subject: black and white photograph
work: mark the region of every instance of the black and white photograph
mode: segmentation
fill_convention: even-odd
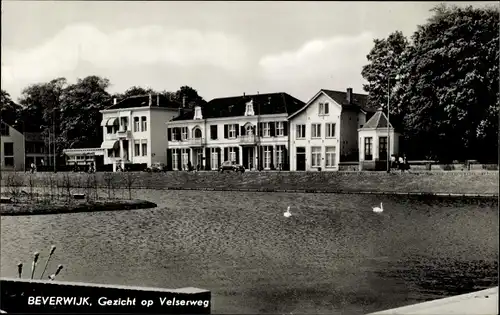
[[[498,315],[499,234],[500,6],[496,1],[471,2],[347,1],[38,1],[7,0],[1,2],[0,201],[0,312],[8,314],[332,314],[336,315],[437,314]]]

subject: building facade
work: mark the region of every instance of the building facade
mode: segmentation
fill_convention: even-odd
[[[352,89],[348,88],[346,92],[326,90],[321,90],[300,109],[288,117],[290,124],[290,170],[295,171],[314,171],[318,170],[331,171],[337,171],[340,161],[357,160],[358,156],[358,129],[365,124],[367,111],[363,108],[366,103],[367,95],[353,94]]]
[[[53,154],[50,154],[51,149],[46,142],[41,132],[24,132],[25,140],[25,163],[26,167],[30,167],[33,162],[37,166],[49,166],[53,165]]]
[[[25,171],[25,138],[23,134],[6,123],[0,120],[0,170]]]
[[[101,111],[103,118],[101,125],[103,129],[103,141],[100,147],[105,150],[104,155],[104,164],[113,165],[113,171],[121,167],[121,169],[139,167],[145,167],[157,162],[165,163],[167,159],[166,153],[167,145],[164,123],[179,115],[179,104],[160,94],[154,96],[150,94],[151,95],[130,97],[119,102],[115,99],[114,104],[106,109]]]
[[[99,166],[103,165],[104,161],[105,149],[99,148],[78,148],[76,149],[68,149],[62,150],[66,158],[66,165],[72,166],[76,165],[80,167],[88,167],[93,164],[99,171]]]
[[[303,106],[303,102],[285,93],[272,93],[214,99],[202,107],[196,106],[193,112],[186,113],[172,120],[167,122],[167,168],[171,170],[188,170],[190,165],[193,169],[204,170],[217,170],[223,161],[231,161],[242,165],[248,170],[263,170],[288,169],[289,161],[288,149],[289,145],[287,116]]]
[[[359,154],[360,170],[387,170],[387,159],[394,155],[399,155],[399,142],[400,134],[396,132],[383,111],[380,108],[366,123],[365,125],[358,129],[359,137]]]

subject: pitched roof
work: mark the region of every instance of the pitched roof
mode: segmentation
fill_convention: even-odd
[[[321,89],[312,99],[308,101],[307,105],[299,109],[295,112],[291,113],[290,118],[298,114],[307,108],[310,104],[316,97],[322,93],[326,94],[329,97],[345,109],[347,110],[351,109],[356,110],[362,110],[368,113],[375,112],[375,109],[369,108],[367,105],[368,95],[362,94],[352,93],[352,98],[350,102],[348,102],[347,97],[347,92],[338,91],[323,89]]]
[[[384,112],[380,109],[364,124],[364,125],[361,129],[385,128],[387,128],[388,124],[388,120],[387,117]],[[393,129],[392,123],[391,125],[389,121],[389,127]]]
[[[151,96],[151,107],[174,108],[178,108],[182,105],[174,100],[172,100],[164,95],[160,94],[152,94],[150,95],[146,95],[132,96],[124,99],[106,108],[106,110],[113,109],[123,109],[141,107],[149,107],[149,101]]]
[[[202,107],[202,114],[204,119],[211,118],[233,117],[238,116],[244,116],[246,108],[246,103],[253,99],[254,109],[255,115],[286,114],[290,114],[301,108],[305,103],[286,93],[281,92],[279,93],[272,93],[251,95],[227,97],[225,98],[217,98],[210,101]],[[173,119],[174,121],[183,120],[189,120],[193,119],[193,112],[187,112]]]

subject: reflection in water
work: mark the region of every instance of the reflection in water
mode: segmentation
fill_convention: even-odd
[[[496,201],[435,199],[360,195],[262,193],[180,191],[141,191],[135,192],[138,197],[158,203],[157,209],[116,212],[83,213],[39,216],[1,217],[1,276],[15,276],[17,261],[29,262],[34,250],[43,250],[42,259],[52,243],[59,249],[48,270],[53,270],[60,263],[68,267],[59,280],[169,287],[193,286],[210,289],[213,293],[213,313],[326,313],[359,314],[494,286],[497,282],[498,216]],[[384,213],[373,214],[372,206],[383,201]],[[294,215],[285,219],[283,211],[290,204]]]

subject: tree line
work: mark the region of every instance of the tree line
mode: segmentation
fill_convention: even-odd
[[[476,8],[439,5],[432,10],[432,15],[424,25],[420,25],[417,30],[410,38],[406,38],[401,31],[397,31],[382,39],[375,39],[373,47],[367,56],[368,62],[362,69],[362,76],[368,83],[363,87],[369,95],[368,102],[370,107],[382,107],[386,112],[389,94],[389,110],[391,121],[403,134],[406,154],[413,159],[434,159],[445,161],[475,159],[498,163],[499,81],[499,11],[497,7]]]
[[[399,30],[382,39],[375,39],[373,47],[367,56],[368,64],[363,67],[361,75],[368,82],[363,88],[368,94],[368,107],[389,109],[392,125],[402,133],[404,140],[401,149],[411,159],[435,159],[446,163],[453,160],[476,159],[489,162],[498,162],[499,78],[499,10],[495,7],[477,8],[440,5],[432,10],[432,16],[408,39]],[[59,154],[65,148],[99,147],[102,140],[99,111],[111,105],[114,97],[121,99],[131,96],[159,92],[135,86],[122,93],[111,95],[106,91],[110,85],[109,80],[98,76],[89,76],[69,85],[65,78],[57,78],[49,82],[31,85],[23,90],[17,105],[5,91],[1,90],[1,117],[20,130],[41,131],[47,140],[49,133],[56,135],[56,147]],[[206,103],[196,90],[187,85],[174,92],[160,91],[181,104],[183,97],[188,108]],[[50,129],[56,125],[55,133]]]
[[[49,139],[53,143],[55,138],[56,154],[61,157],[62,149],[77,148],[100,147],[102,140],[102,129],[100,125],[102,118],[100,111],[112,105],[114,98],[121,100],[131,96],[146,95],[150,93],[155,94],[159,93],[165,95],[180,106],[184,103],[186,108],[192,108],[196,105],[202,106],[206,103],[196,90],[188,86],[183,86],[175,92],[165,91],[154,91],[153,89],[134,86],[121,93],[111,94],[107,91],[110,86],[110,80],[93,75],[78,80],[73,84],[69,84],[65,78],[57,78],[48,82],[29,85],[23,90],[17,103],[13,102],[7,91],[1,90],[1,102],[0,115],[3,120],[22,132],[41,132],[48,145]]]

